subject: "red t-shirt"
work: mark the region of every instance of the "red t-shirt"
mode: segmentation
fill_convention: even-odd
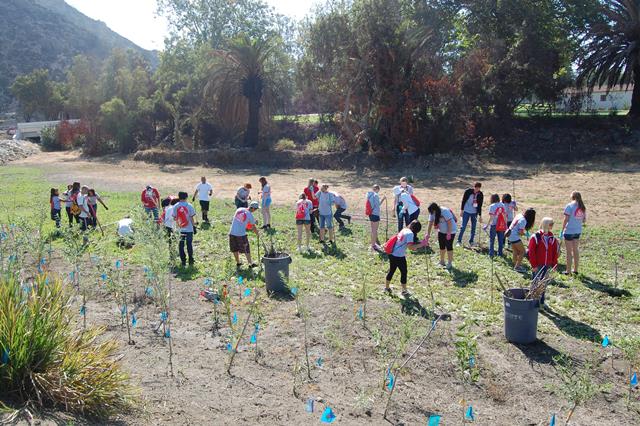
[[[313,202],[312,203],[313,208],[317,208],[319,204],[318,198],[314,195],[319,191],[319,187],[314,185],[313,187],[313,191],[311,191],[308,186],[304,189],[304,193],[309,201]]]
[[[146,189],[142,191],[141,196],[141,200],[145,208],[157,208],[158,206],[160,195],[157,189],[152,188],[149,190]]]

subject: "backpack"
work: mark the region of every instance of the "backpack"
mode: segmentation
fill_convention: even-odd
[[[297,207],[295,218],[298,220],[304,220],[306,216],[306,203],[299,203]]]
[[[397,234],[393,236],[384,244],[383,248],[385,253],[389,255],[391,255],[392,254],[396,244],[398,240],[398,234]]]
[[[417,207],[420,207],[421,203],[421,202],[417,197],[412,194],[410,194],[412,200]]]
[[[496,211],[496,231],[499,232],[503,232],[507,230],[508,226],[507,227],[507,222],[505,216],[506,216],[506,212],[504,208],[502,207],[498,207]]]
[[[71,198],[72,204],[70,208],[70,211],[73,216],[77,216],[81,214],[82,211],[80,207],[77,202],[77,200],[78,194],[74,194]]]
[[[365,215],[367,216],[371,216],[373,213],[373,209],[370,201],[370,197],[367,197],[366,203],[365,206]]]
[[[176,223],[180,228],[184,228],[188,227],[189,223],[189,210],[186,205],[181,205],[177,208],[176,213]]]

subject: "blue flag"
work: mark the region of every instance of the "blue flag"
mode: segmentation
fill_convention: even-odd
[[[80,310],[80,314],[83,316],[87,315],[86,314],[86,308],[84,304],[83,306],[81,306]]]
[[[631,377],[630,381],[630,385],[633,387],[634,387],[638,385],[637,373],[635,371]]]
[[[132,325],[134,328],[137,324],[137,318],[135,313],[133,313],[132,316]]]
[[[609,346],[610,342],[609,337],[606,335],[605,335],[602,341],[602,347],[605,348]]]
[[[241,276],[239,276],[237,281],[239,285],[242,285],[243,281],[243,277]]]
[[[146,266],[143,267],[143,272],[146,274],[150,273],[149,272],[149,268]]]
[[[122,262],[121,260],[117,260],[115,263],[115,267],[118,269],[120,269],[122,266]]]
[[[322,367],[322,366],[324,362],[323,358],[321,357],[319,357],[316,361],[316,366],[321,367]]]
[[[127,306],[125,305],[123,305],[120,310],[121,311],[121,315],[124,316],[127,312]]]
[[[251,294],[251,290],[250,288],[246,288],[244,292],[244,297],[249,297]]]
[[[293,296],[297,296],[298,292],[298,288],[295,287],[290,289],[291,293]]]
[[[73,271],[72,270],[69,274],[70,281],[71,280],[73,280],[75,275],[75,272]]]
[[[160,317],[162,322],[166,322],[168,318],[168,316],[167,312],[161,312]]]
[[[227,351],[231,352],[232,351],[232,347],[231,343],[227,343],[226,347]]]
[[[435,415],[431,414],[428,420],[428,426],[439,426],[441,418],[441,416],[439,415]]]
[[[326,423],[333,423],[336,417],[334,413],[330,407],[326,407],[322,414],[321,418],[321,422]]]
[[[312,398],[308,398],[306,404],[306,412],[313,413],[314,411],[314,401]]]
[[[204,285],[208,286],[212,285],[213,282],[211,278],[207,277],[204,281]]]
[[[549,426],[555,426],[556,424],[556,416],[557,415],[553,414],[549,424]]]
[[[465,415],[465,419],[473,421],[474,419],[475,421],[473,409],[471,405],[470,404],[466,411]]]
[[[364,309],[360,308],[357,313],[357,315],[358,319],[362,320],[363,318],[363,310]]]
[[[104,281],[108,280],[107,279],[107,275],[106,273],[102,273],[101,275],[101,279]]]
[[[252,334],[250,339],[250,343],[255,344],[257,341],[257,337],[255,333],[253,334]]]
[[[469,361],[469,366],[470,368],[474,368],[476,363],[475,362],[475,358],[472,354],[472,356],[470,356]]]
[[[260,327],[259,323],[256,322],[255,325],[255,332],[257,333],[259,331]]]
[[[234,312],[232,319],[232,323],[235,324],[236,324],[238,320],[237,315],[238,314]]]
[[[390,392],[393,389],[395,381],[395,378],[393,374],[389,371],[387,373],[387,388]]]
[[[5,348],[3,351],[1,360],[2,362],[2,364],[8,364],[10,359],[10,352],[9,350]]]
[[[146,287],[145,292],[146,295],[150,297],[153,295],[153,288],[151,287]]]
[[[168,327],[165,332],[165,338],[170,338],[171,336],[170,330]]]

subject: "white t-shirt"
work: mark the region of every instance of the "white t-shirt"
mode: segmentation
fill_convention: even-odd
[[[88,218],[90,209],[89,210],[88,199],[89,197],[86,195],[78,194],[77,199],[77,203],[80,208],[81,208],[81,212],[79,216],[81,218]]]
[[[345,210],[347,209],[347,205],[346,201],[343,196],[339,195],[341,194],[334,193],[335,200],[335,204],[339,207]]]
[[[328,216],[333,214],[332,206],[335,202],[335,195],[331,192],[327,191],[327,192],[318,191],[316,194],[316,198],[318,199],[318,208],[320,216]]]
[[[201,201],[210,201],[210,193],[213,189],[212,185],[207,182],[203,183],[201,181],[196,187],[197,192],[198,190],[198,199]]]
[[[299,200],[296,204],[296,220],[305,220],[307,221],[311,220],[310,213],[313,208],[312,202],[311,201],[304,199],[306,200]],[[304,210],[304,217],[302,218],[297,218],[298,212],[302,211],[303,208]]]
[[[165,227],[173,229],[174,227],[175,222],[173,217],[174,209],[175,205],[170,205],[165,208],[165,211],[163,223]]]
[[[526,226],[526,219],[522,214],[518,214],[515,218],[510,226],[511,233],[508,238],[509,242],[516,242],[521,240],[521,232],[524,233]]]
[[[126,218],[119,221],[118,222],[118,235],[122,237],[130,236],[133,232],[132,227],[133,220],[129,218]]]
[[[392,256],[399,257],[405,257],[407,248],[409,244],[414,242],[414,233],[410,229],[406,228],[397,233],[398,238],[393,250]]]
[[[403,206],[403,210],[407,211],[409,215],[411,215],[415,213],[419,208],[412,199],[411,194],[405,191],[400,194],[400,202],[402,202]]]
[[[236,198],[243,202],[248,201],[248,197],[250,196],[250,190],[244,187],[240,187],[237,191]]]
[[[565,233],[570,235],[575,234],[581,234],[583,224],[586,219],[586,212],[579,208],[577,202],[572,202],[565,207],[564,214],[568,217],[568,221],[566,226]]]
[[[255,225],[256,221],[252,213],[246,208],[242,208],[237,209],[233,218],[230,230],[229,235],[240,237],[247,235],[247,224]]]
[[[270,184],[265,184],[263,188],[262,189],[262,198],[265,200],[271,198],[271,189]]]
[[[437,224],[439,232],[445,234],[449,233],[447,221],[451,221],[451,234],[455,234],[457,231],[457,224],[454,218],[454,214],[450,209],[445,207],[441,207],[441,216],[438,224]],[[434,222],[435,218],[435,214],[430,214],[429,219],[430,222]]]
[[[194,207],[189,203],[185,201],[181,201],[173,206],[172,215],[175,224],[180,231],[181,232],[189,233],[194,231],[193,222],[193,218],[196,214]],[[178,217],[179,209],[183,207],[186,208],[186,226],[180,228]]]
[[[497,223],[497,210],[500,208],[504,209],[504,213],[506,213],[507,208],[505,206],[502,202],[498,202],[490,205],[489,208],[490,223],[488,224],[491,226],[495,226]]]
[[[517,207],[517,205],[516,201],[511,201],[513,202],[506,204],[507,210],[507,219],[509,225],[513,220],[515,215],[515,211]]]
[[[400,185],[398,185],[393,188],[393,192],[396,197],[399,196],[403,189],[408,193],[411,195],[412,193],[413,195],[413,188],[411,185],[407,185],[406,188],[404,188]]]

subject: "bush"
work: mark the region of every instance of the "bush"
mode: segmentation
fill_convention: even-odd
[[[22,284],[15,276],[3,275],[0,279],[0,360],[0,399],[20,403],[29,402],[91,416],[104,417],[130,409],[133,399],[133,392],[128,382],[129,377],[121,368],[116,358],[117,342],[101,339],[102,329],[76,330],[70,301],[71,296],[65,289],[62,280],[53,276],[39,275],[32,284]]]
[[[48,151],[56,151],[61,149],[58,137],[57,126],[50,126],[52,127],[47,127],[42,130],[40,139],[43,150]]]
[[[306,148],[306,151],[311,152],[335,152],[339,151],[341,145],[339,139],[334,135],[330,135],[327,134],[318,136],[315,140],[309,142]]]
[[[277,151],[294,150],[296,149],[296,145],[294,141],[290,139],[280,139],[275,145],[274,149]]]

